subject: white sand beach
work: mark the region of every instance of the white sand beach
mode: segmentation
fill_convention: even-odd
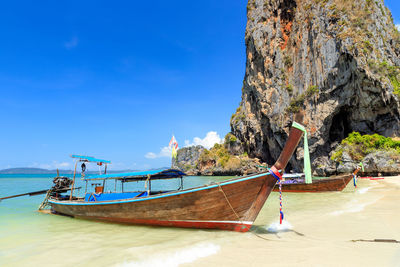
[[[400,266],[400,243],[372,242],[351,241],[356,240],[392,239],[400,240],[400,176],[395,177],[386,177],[381,180],[375,180],[359,179],[359,186],[355,190],[351,184],[342,192],[313,194],[296,194],[296,203],[284,203],[286,209],[285,216],[292,226],[293,231],[275,233],[266,233],[261,225],[257,231],[261,236],[270,240],[264,240],[250,233],[239,235],[223,244],[218,252],[210,257],[202,258],[188,265],[191,266]],[[255,223],[259,224],[269,220],[272,207],[270,200]],[[283,198],[291,202],[295,200],[293,195],[288,198],[286,193]]]

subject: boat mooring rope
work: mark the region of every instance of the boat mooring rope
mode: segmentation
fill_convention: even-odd
[[[236,211],[234,209],[226,195],[221,186],[219,182],[218,184],[220,193],[221,191],[224,196],[228,204],[237,218],[239,222],[248,228],[248,230],[250,230],[247,226],[243,224],[243,222],[240,218]]]
[[[280,209],[280,223],[281,225],[284,218],[283,210],[282,199],[282,186],[281,179],[282,181],[282,176],[276,168],[277,167],[273,166],[269,169],[269,171],[273,177],[277,179],[279,186],[279,191]]]
[[[263,240],[272,241],[272,240],[265,238],[261,236],[254,232],[250,231],[250,228],[246,225],[243,222],[240,218],[236,211],[234,209],[226,195],[220,184],[221,183],[217,183],[219,187],[219,191],[222,193],[231,209],[237,218],[239,222],[240,222],[242,226],[246,227],[248,231],[257,237],[263,239]]]

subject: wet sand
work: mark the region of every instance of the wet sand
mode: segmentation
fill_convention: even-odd
[[[221,244],[220,250],[214,255],[197,260],[187,265],[194,266],[400,266],[400,243],[354,242],[350,240],[396,239],[400,241],[400,175],[375,181],[360,179],[358,188],[354,189],[350,183],[343,192],[311,194],[313,193],[284,196],[285,216],[292,226],[292,231],[273,233],[265,231],[266,225],[262,225],[267,221],[271,221],[270,215],[277,207],[277,203],[270,205],[262,211],[256,221],[256,229],[252,231],[269,240],[264,240],[250,233],[240,234],[227,240]]]

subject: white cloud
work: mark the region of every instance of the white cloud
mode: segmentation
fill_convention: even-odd
[[[170,158],[172,154],[172,149],[169,147],[162,147],[158,153],[148,152],[145,156],[146,158],[151,159],[159,158],[164,157],[168,157]]]
[[[396,28],[400,31],[400,24],[396,24]]]
[[[34,163],[29,166],[30,167],[38,168],[49,169],[67,169],[72,166],[69,162],[62,162],[54,161],[51,163]]]
[[[60,163],[55,163],[55,167],[66,168],[64,167],[69,167],[70,165],[70,163],[66,162],[62,162]]]
[[[145,156],[147,158],[152,159],[157,158],[157,155],[156,154],[152,152],[148,152]]]
[[[202,138],[196,137],[194,138],[192,144],[189,140],[185,140],[185,146],[193,146],[200,145],[208,149],[209,149],[215,145],[217,143],[222,143],[223,141],[223,140],[219,135],[218,133],[214,131],[209,131],[203,139]]]
[[[219,136],[217,132],[213,131],[209,131],[204,138],[201,138],[197,137],[193,138],[193,142],[188,141],[190,140],[185,140],[184,144],[185,148],[187,146],[195,146],[200,145],[208,149],[212,147],[217,143],[222,143],[223,139]],[[159,149],[161,150],[157,153],[151,152],[146,153],[145,156],[146,158],[151,159],[161,158],[164,157],[171,158],[172,154],[172,150],[170,147],[166,146]]]
[[[64,43],[64,47],[68,50],[75,48],[77,46],[79,41],[77,37],[75,36],[73,37],[72,38],[72,39],[67,42]]]

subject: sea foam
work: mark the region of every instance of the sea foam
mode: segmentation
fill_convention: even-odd
[[[283,220],[281,225],[279,222],[275,222],[269,225],[267,229],[267,231],[271,232],[272,233],[284,232],[292,230],[292,226],[288,221],[284,220]]]
[[[371,188],[369,187],[364,187],[366,188],[362,188],[356,191],[360,194],[364,194]]]
[[[331,212],[330,215],[337,216],[346,213],[355,213],[363,211],[365,208],[366,207],[375,203],[382,198],[380,196],[379,198],[373,199],[369,201],[360,203],[359,201],[352,201],[348,204],[347,204],[345,208],[341,210]]]
[[[176,267],[182,264],[194,262],[195,260],[209,256],[215,254],[220,250],[220,246],[212,243],[200,243],[193,246],[180,249],[176,251],[152,254],[150,259],[148,258],[141,260],[129,262],[124,263],[117,266],[128,267],[155,266],[172,267]]]

